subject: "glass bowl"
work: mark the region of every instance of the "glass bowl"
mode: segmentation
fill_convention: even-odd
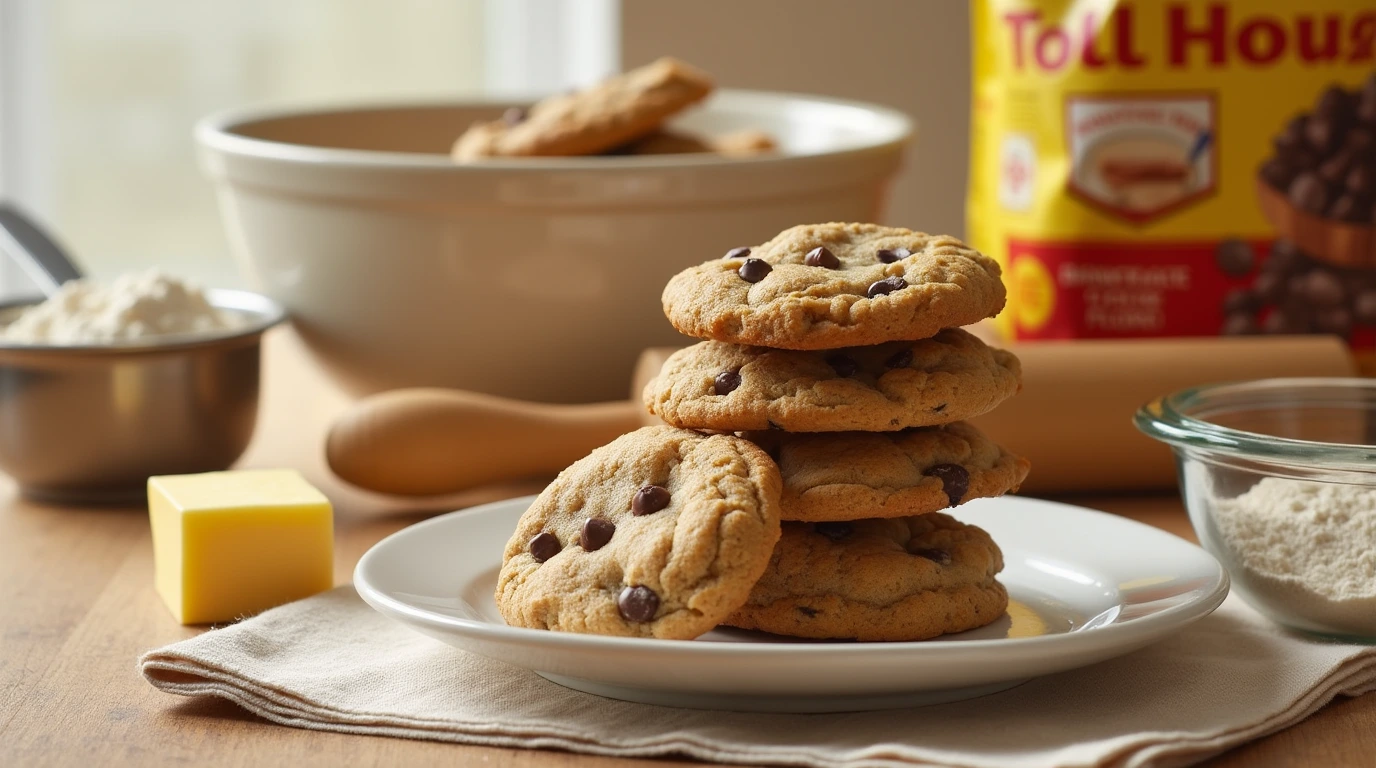
[[[1144,433],[1173,447],[1183,499],[1200,543],[1229,569],[1234,589],[1253,607],[1284,626],[1323,635],[1376,643],[1376,444],[1376,379],[1342,378],[1285,378],[1211,385],[1183,390],[1151,401],[1136,413],[1135,423]]]

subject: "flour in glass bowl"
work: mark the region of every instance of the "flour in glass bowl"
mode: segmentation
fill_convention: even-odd
[[[232,330],[241,324],[238,318],[214,307],[199,287],[155,271],[140,274],[123,275],[105,286],[90,280],[76,280],[65,283],[56,294],[40,304],[30,307],[0,332],[0,341],[25,344],[66,345],[133,342],[166,335],[209,334]]]
[[[1376,487],[1304,482],[1268,476],[1236,499],[1214,499],[1214,518],[1226,544],[1247,573],[1249,587],[1293,613],[1326,625],[1347,627],[1354,631],[1376,635]]]

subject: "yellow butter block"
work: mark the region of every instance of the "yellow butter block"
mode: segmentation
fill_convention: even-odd
[[[181,624],[225,622],[330,589],[333,585],[333,526],[331,502],[293,470],[249,470],[151,477],[147,485],[155,559],[156,589]]]

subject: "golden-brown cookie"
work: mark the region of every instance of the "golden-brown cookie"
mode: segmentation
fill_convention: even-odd
[[[954,422],[983,414],[1018,392],[1021,384],[1021,365],[1012,353],[989,347],[972,334],[959,329],[946,329],[930,339],[827,351],[780,350],[708,341],[674,352],[641,395],[648,411],[674,426],[727,431],[778,429],[792,432],[889,431]]]
[[[685,270],[672,278],[661,296],[666,315],[678,331],[697,338],[786,349],[829,349],[928,338],[945,328],[964,326],[999,313],[1006,299],[998,263],[954,238],[871,224],[829,223],[792,227],[761,246],[731,249],[727,257]]]
[[[712,629],[743,603],[768,562],[779,535],[780,481],[776,465],[754,443],[728,435],[710,435],[663,426],[641,428],[597,449],[561,473],[524,514],[506,548],[496,593],[497,608],[511,626],[611,635],[690,639]]]
[[[782,517],[787,521],[830,521],[922,515],[980,498],[993,497],[1016,491],[1028,473],[1031,462],[998,446],[970,424],[960,422],[942,426],[884,433],[870,432],[814,433],[759,432],[748,435],[775,458],[783,478]]]
[[[960,522],[942,513],[903,518],[823,523],[787,522],[767,569],[743,606],[725,622],[729,625],[796,637],[874,641],[921,640],[984,626],[1004,614],[1009,600],[1005,588],[994,579],[1003,566],[1002,553],[983,529]]]
[[[523,114],[519,110],[509,111],[509,117],[497,121],[476,123],[455,142],[451,155],[459,162],[471,162],[487,157],[550,156],[574,156],[598,154],[655,131],[667,118],[704,98],[711,92],[713,85],[709,75],[683,62],[666,57],[647,65],[613,77],[582,91],[550,97],[536,104]]]

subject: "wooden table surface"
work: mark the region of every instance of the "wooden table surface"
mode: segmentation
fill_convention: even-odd
[[[46,506],[27,501],[0,475],[0,765],[156,765],[186,763],[222,765],[413,765],[446,762],[509,766],[564,765],[582,768],[689,765],[672,760],[628,760],[542,751],[489,748],[318,732],[273,725],[220,700],[179,698],[155,691],[135,670],[135,660],[142,651],[194,635],[200,630],[178,626],[153,591],[150,535],[145,510]],[[357,558],[378,539],[429,514],[343,487],[325,472],[320,448],[324,427],[347,401],[308,365],[290,332],[275,332],[268,345],[261,425],[244,465],[297,467],[323,488],[336,504],[336,579],[345,583]],[[1376,766],[1376,695],[1336,701],[1300,725],[1228,752],[1207,764],[1218,766]],[[1173,495],[1076,499],[1081,503],[1149,523],[1186,538],[1194,538],[1178,501]],[[534,491],[537,484],[484,490],[436,503],[439,509]]]

